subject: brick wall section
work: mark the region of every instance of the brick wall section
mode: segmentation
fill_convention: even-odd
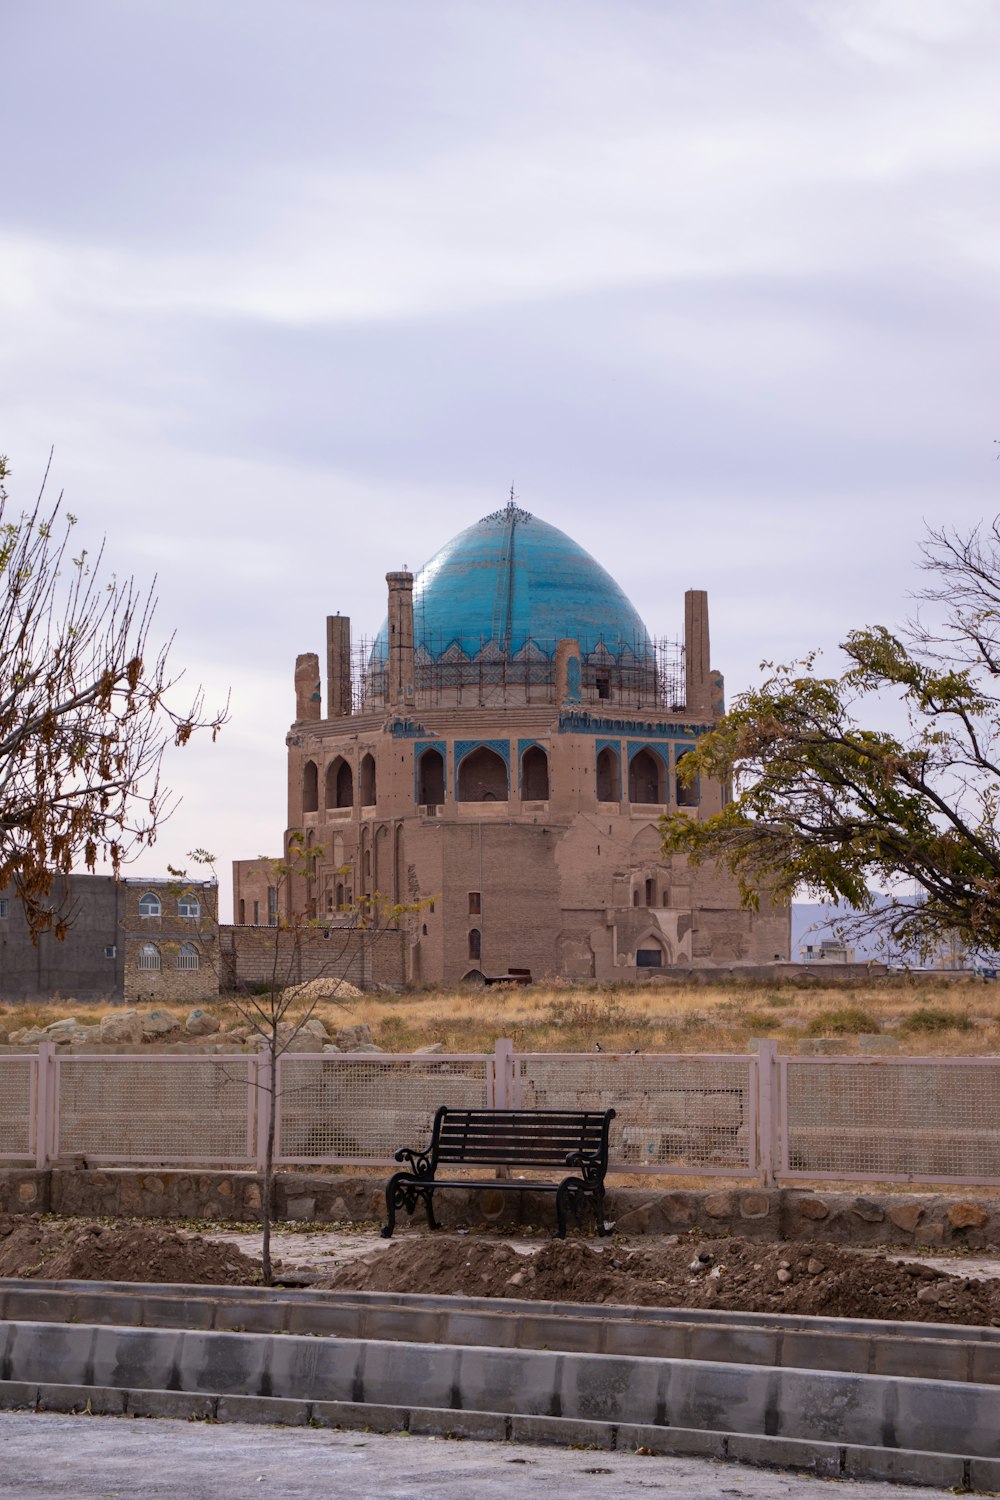
[[[242,986],[269,983],[277,961],[277,975],[282,986],[320,978],[342,978],[361,988],[386,986],[396,990],[405,984],[409,937],[403,930],[387,929],[375,933],[343,929],[309,929],[301,932],[264,927],[221,927],[222,989],[231,991]]]
[[[129,880],[123,884],[122,921],[122,942],[124,949],[124,996],[127,1001],[144,1004],[194,1003],[214,998],[219,992],[220,967],[217,886],[210,882],[194,882],[182,886],[176,882]],[[177,967],[182,947],[194,948],[200,963],[196,970]],[[142,951],[149,946],[155,947],[159,956],[159,970],[140,967]],[[159,915],[145,915],[142,910],[143,897],[155,896],[160,906]],[[182,916],[179,909],[185,900],[197,902],[201,911],[197,917]]]

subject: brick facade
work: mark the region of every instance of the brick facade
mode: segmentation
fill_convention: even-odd
[[[214,882],[141,881],[131,879],[123,883],[122,938],[124,953],[124,999],[139,1004],[194,1004],[217,997],[220,984],[220,961],[218,915],[218,888]]]

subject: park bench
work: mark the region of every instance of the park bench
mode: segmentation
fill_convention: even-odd
[[[536,1191],[555,1194],[556,1236],[565,1238],[567,1209],[571,1207],[579,1220],[586,1200],[594,1205],[599,1235],[606,1233],[603,1206],[610,1126],[615,1110],[455,1109],[442,1105],[435,1114],[430,1144],[423,1150],[405,1147],[395,1153],[395,1161],[408,1163],[408,1169],[394,1174],[386,1185],[387,1221],[381,1231],[384,1238],[392,1237],[399,1208],[412,1215],[418,1202],[422,1200],[429,1228],[434,1230],[433,1193],[443,1189]],[[441,1166],[457,1168],[501,1168],[553,1173],[550,1179],[499,1176],[483,1178],[438,1177]],[[568,1167],[577,1169],[574,1175],[563,1175]]]

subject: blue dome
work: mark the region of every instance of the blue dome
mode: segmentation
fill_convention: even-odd
[[[435,661],[456,645],[467,655],[474,658],[486,644],[514,656],[530,641],[550,656],[560,638],[576,638],[585,656],[601,644],[616,658],[626,651],[642,658],[651,646],[642,619],[617,583],[590,554],[564,533],[511,503],[458,534],[421,569],[414,582],[415,645],[419,654]],[[384,624],[371,653],[374,661],[387,657],[387,629]]]

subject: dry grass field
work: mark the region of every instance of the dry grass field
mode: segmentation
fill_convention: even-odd
[[[1000,983],[894,975],[857,985],[825,984],[800,978],[762,983],[731,980],[695,985],[546,985],[373,994],[319,1002],[316,1012],[331,1030],[352,1022],[368,1022],[376,1042],[387,1051],[407,1051],[438,1041],[450,1052],[490,1051],[497,1038],[508,1037],[523,1051],[593,1051],[598,1043],[606,1051],[681,1052],[745,1052],[752,1038],[773,1038],[781,1051],[796,1052],[804,1040],[836,1037],[852,1052],[864,1049],[858,1038],[879,1034],[893,1039],[901,1053],[912,1055],[966,1055],[1000,1053]],[[53,999],[49,1004],[0,1004],[0,1027],[43,1026],[70,1013],[86,1024],[109,1008]],[[222,1001],[201,1007],[218,1015],[226,1030],[238,1023],[232,1006]],[[182,1018],[188,1007],[178,1004],[172,1007]]]

